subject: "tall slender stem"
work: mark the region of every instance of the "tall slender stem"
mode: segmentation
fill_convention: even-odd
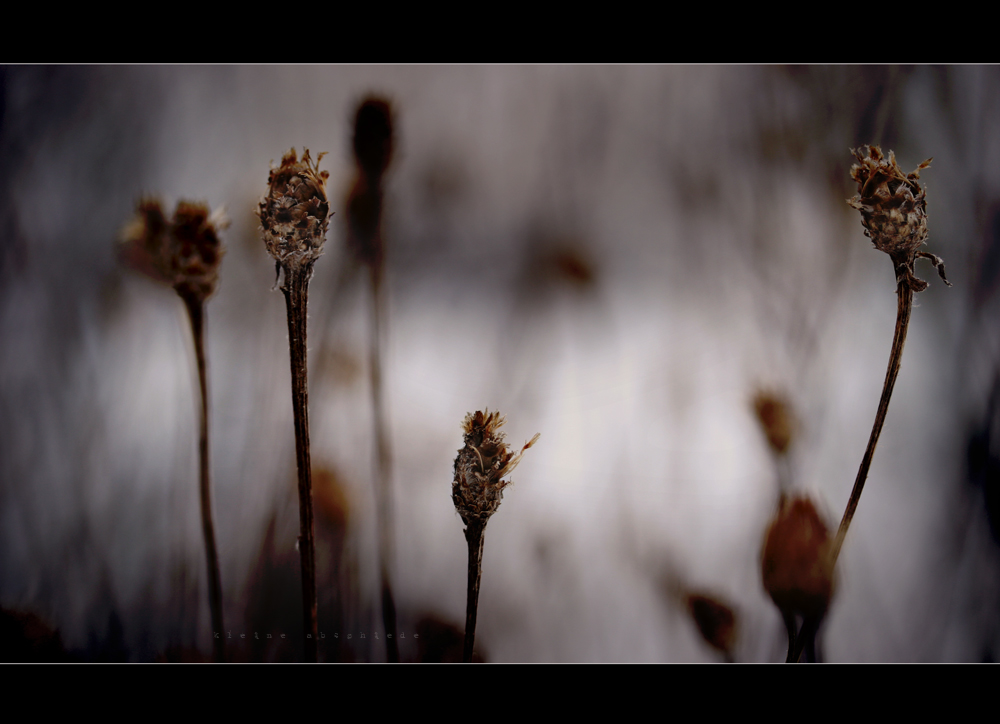
[[[205,335],[205,315],[203,298],[193,294],[180,293],[188,313],[191,325],[200,387],[199,446],[199,484],[202,527],[207,560],[209,596],[213,634],[213,651],[216,662],[224,662],[224,631],[221,578],[212,511],[209,450],[207,368],[204,339]]]
[[[376,491],[378,510],[380,573],[383,620],[386,634],[387,657],[389,662],[399,663],[399,656],[396,626],[396,612],[390,577],[391,566],[394,551],[391,484],[391,457],[383,404],[380,343],[384,304],[382,289],[380,264],[370,264],[370,274],[372,297],[372,322],[370,357],[370,366],[373,412],[376,444],[377,466]]]
[[[305,658],[308,663],[318,661],[317,640],[318,634],[314,531],[308,411],[307,346],[307,314],[308,286],[312,270],[311,264],[285,264],[284,269],[285,280],[282,289],[286,297],[289,338],[293,406],[300,515],[299,551],[301,564],[303,620],[305,640]]]
[[[831,567],[835,564],[857,507],[869,470],[878,439],[884,423],[894,385],[898,374],[912,308],[913,291],[906,276],[897,274],[897,292],[898,302],[896,324],[889,362],[882,393],[870,438],[861,463],[853,489],[831,550]]]
[[[464,663],[470,663],[472,659],[474,644],[481,576],[485,524],[473,521],[466,527],[465,534],[468,544],[468,571],[467,594],[467,609],[463,659]]]

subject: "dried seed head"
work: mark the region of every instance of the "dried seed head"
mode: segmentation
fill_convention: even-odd
[[[382,177],[391,162],[393,147],[392,109],[387,100],[370,96],[360,104],[356,113],[353,140],[353,149],[359,172],[350,192],[347,202],[348,220],[348,232],[347,245],[356,258],[376,270],[381,270],[383,264],[384,246],[381,231],[382,205]]]
[[[168,221],[157,199],[144,199],[138,204],[137,215],[122,229],[120,255],[125,264],[157,281],[171,285],[183,296],[192,296],[203,301],[213,293],[217,285],[219,268],[224,249],[217,234],[229,224],[222,209],[210,214],[207,205],[185,201],[179,201],[172,220]]]
[[[514,470],[526,450],[535,444],[540,434],[536,435],[515,454],[504,441],[506,435],[498,430],[506,421],[498,412],[490,413],[488,409],[467,414],[463,422],[463,428],[465,445],[459,452],[454,465],[453,500],[457,510],[467,526],[477,521],[484,526],[501,502],[503,489],[512,482],[501,479]]]
[[[325,185],[330,173],[319,170],[318,165],[324,154],[320,154],[315,163],[311,159],[308,149],[304,149],[301,163],[294,148],[283,156],[280,167],[271,169],[268,181],[270,191],[260,202],[258,212],[267,250],[280,265],[311,265],[322,253],[328,224],[329,208]]]
[[[897,280],[908,282],[914,292],[918,292],[927,288],[927,283],[913,276],[913,263],[918,256],[928,258],[935,264],[942,279],[950,286],[945,277],[943,263],[940,258],[920,250],[928,237],[925,189],[917,183],[921,170],[929,166],[932,159],[924,160],[913,173],[905,174],[899,167],[891,150],[886,160],[878,146],[864,146],[852,151],[859,162],[851,167],[851,176],[858,184],[858,194],[847,203],[861,212],[865,233],[873,242],[876,248],[890,255],[896,268]]]
[[[685,599],[688,610],[704,639],[712,647],[726,654],[731,653],[736,637],[736,618],[732,609],[714,598],[699,594],[688,594]]]
[[[358,108],[355,119],[355,127],[353,139],[353,149],[359,167],[375,183],[389,165],[393,150],[392,110],[388,101],[377,97],[368,97]]]
[[[831,553],[831,541],[827,527],[811,500],[805,497],[783,498],[766,534],[762,555],[762,574],[764,587],[780,611],[786,615],[799,615],[818,622],[825,614],[834,592],[833,561]]]
[[[795,423],[789,403],[774,392],[762,391],[754,395],[753,404],[756,415],[767,438],[769,445],[774,453],[780,456],[786,453],[794,437]]]

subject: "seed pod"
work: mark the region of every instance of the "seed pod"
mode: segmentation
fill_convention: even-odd
[[[168,221],[158,200],[147,198],[139,202],[136,216],[122,229],[120,255],[126,265],[157,281],[174,287],[183,296],[205,301],[216,289],[221,258],[225,251],[217,233],[229,224],[222,209],[210,214],[205,204],[183,201],[178,202],[172,221]]]
[[[784,616],[800,615],[807,620],[819,621],[825,615],[834,591],[833,566],[830,537],[826,526],[811,500],[805,497],[784,498],[767,531],[762,554],[762,575],[764,588]]]
[[[859,162],[851,167],[851,176],[858,184],[858,194],[847,201],[849,205],[860,211],[865,232],[876,248],[890,255],[896,269],[897,280],[906,282],[914,292],[924,291],[929,284],[913,275],[913,264],[917,257],[927,258],[933,262],[946,285],[951,286],[945,276],[943,260],[934,255],[920,250],[928,237],[925,189],[917,183],[921,171],[929,166],[932,159],[927,159],[909,174],[902,173],[891,150],[887,160],[878,146],[864,146],[852,152]]]
[[[506,421],[498,412],[490,413],[488,409],[467,414],[463,422],[464,439],[465,445],[459,452],[454,464],[453,499],[457,510],[467,526],[477,521],[483,527],[497,509],[502,499],[502,492],[512,481],[501,479],[512,472],[519,462],[524,452],[536,442],[540,435],[536,435],[515,454],[504,441],[506,435],[498,430]]]
[[[754,396],[753,404],[758,420],[772,450],[777,455],[785,455],[794,437],[795,422],[789,404],[780,396],[772,392],[761,391]]]
[[[320,154],[313,164],[308,150],[304,149],[301,163],[294,148],[283,156],[280,167],[271,169],[268,180],[269,192],[260,202],[258,212],[267,250],[278,264],[311,266],[322,253],[328,225],[329,209],[325,186],[330,173],[319,170],[318,165],[324,154]]]

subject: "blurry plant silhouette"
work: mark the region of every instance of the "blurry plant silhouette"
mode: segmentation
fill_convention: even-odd
[[[809,497],[791,497],[781,494],[777,511],[766,532],[761,559],[763,586],[783,616],[789,640],[787,662],[797,662],[804,650],[809,661],[817,661],[815,640],[834,593],[834,575],[828,529]]]
[[[203,204],[179,201],[172,220],[168,221],[157,199],[145,199],[139,203],[137,215],[122,231],[119,254],[125,264],[159,282],[171,285],[182,299],[189,317],[193,337],[200,393],[199,440],[199,483],[202,525],[207,561],[210,605],[213,631],[213,646],[215,661],[221,662],[225,660],[222,587],[212,511],[209,452],[209,401],[207,383],[207,357],[205,347],[205,302],[214,292],[218,282],[218,273],[223,251],[218,232],[229,224],[221,209],[212,215]]]
[[[391,484],[391,453],[387,428],[382,373],[381,339],[386,323],[384,288],[385,251],[382,230],[383,176],[391,161],[394,146],[392,110],[387,100],[370,96],[362,102],[356,111],[352,146],[357,167],[357,174],[347,201],[348,248],[354,258],[368,269],[371,293],[371,321],[369,362],[376,451],[375,493],[376,497],[382,613],[386,634],[387,659],[391,662],[399,662],[395,602],[391,582],[392,563],[394,556],[393,513]]]

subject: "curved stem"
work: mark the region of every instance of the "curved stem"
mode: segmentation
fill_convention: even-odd
[[[312,663],[318,661],[317,640],[318,634],[314,531],[308,411],[307,347],[307,314],[308,288],[312,264],[300,265],[287,264],[284,268],[285,279],[282,288],[286,298],[289,338],[293,409],[295,434],[300,516],[299,548],[301,567],[305,660]]]
[[[885,420],[890,399],[899,370],[912,307],[913,291],[907,278],[897,274],[897,292],[898,302],[896,324],[887,372],[874,424],[856,479],[855,483],[831,551],[831,569],[835,564],[857,507],[868,473],[881,430]]]
[[[212,512],[209,449],[207,367],[204,340],[205,334],[204,301],[196,295],[179,292],[187,310],[191,324],[200,388],[199,443],[199,484],[202,525],[208,570],[209,596],[213,634],[213,651],[215,662],[224,662],[224,631],[221,578]]]
[[[466,625],[463,656],[463,662],[471,663],[473,653],[481,576],[485,524],[473,520],[466,528],[465,533],[468,544],[468,569]]]

